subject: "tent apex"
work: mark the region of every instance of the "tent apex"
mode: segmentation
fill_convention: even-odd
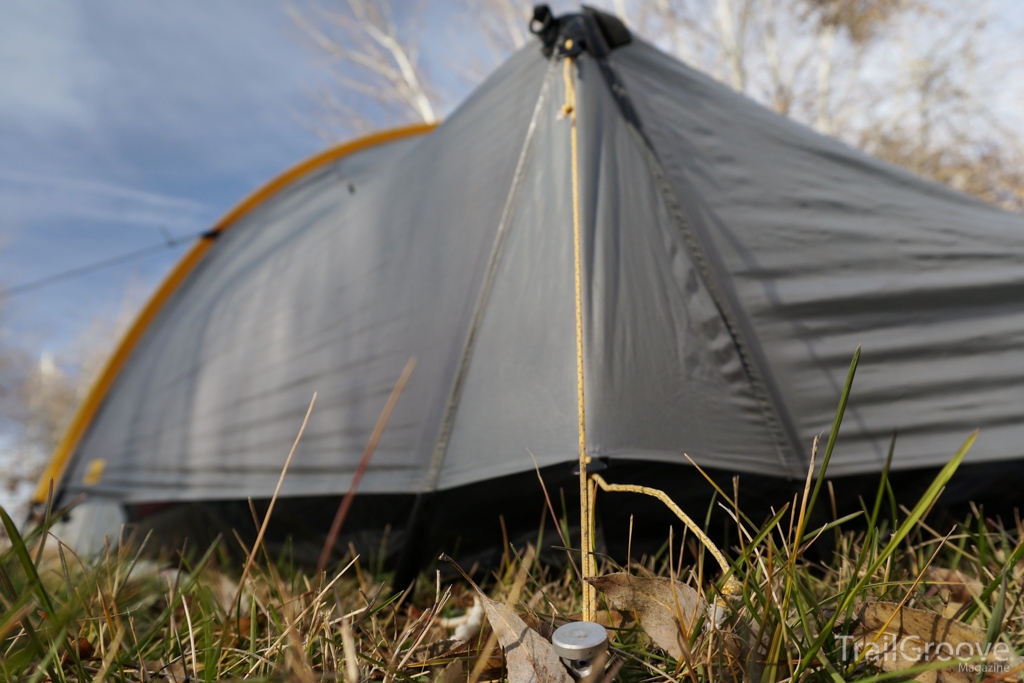
[[[596,57],[604,57],[611,51],[632,41],[631,33],[622,21],[617,17],[589,6],[583,5],[580,12],[564,14],[556,17],[547,4],[535,5],[529,28],[541,41],[543,54],[548,58],[573,57],[585,51],[589,52]]]

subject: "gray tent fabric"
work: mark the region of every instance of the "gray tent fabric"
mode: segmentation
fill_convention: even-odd
[[[650,460],[683,461],[682,451],[707,464],[714,463],[740,471],[798,473],[804,467],[793,461],[792,453],[776,445],[771,407],[759,397],[752,371],[744,360],[712,290],[717,283],[696,265],[703,255],[687,244],[686,227],[673,198],[657,174],[657,162],[621,116],[593,62],[581,62],[580,126],[583,137],[581,167],[591,170],[582,192],[584,221],[587,226],[587,289],[590,294],[584,347],[587,357],[586,386],[594,388],[588,402],[588,438],[601,455]]]
[[[830,425],[852,352],[862,343],[862,360],[830,473],[844,475],[880,471],[893,428],[900,432],[894,468],[943,465],[975,427],[982,430],[969,462],[1024,458],[1024,219],[912,176],[784,119],[635,38],[604,57],[583,53],[573,67],[578,108],[587,445],[591,456],[680,463],[690,454],[699,465],[793,479],[806,473],[812,439]],[[409,356],[419,359],[359,490],[369,493],[419,493],[453,488],[577,459],[571,152],[561,62],[531,45],[518,52],[434,132],[358,152],[295,181],[224,234],[149,325],[74,452],[61,491],[131,502],[269,497],[313,391],[318,402],[281,491],[286,497],[340,494],[348,485],[387,395]],[[84,483],[91,461],[106,462],[100,481]]]
[[[881,470],[893,429],[899,432],[894,468],[906,469],[944,464],[975,428],[982,431],[966,462],[1021,458],[1024,449],[1024,219],[890,166],[776,115],[639,42],[610,56],[642,117],[644,128],[720,282],[730,287],[748,343],[758,345],[765,371],[776,383],[782,419],[792,424],[799,456],[806,462],[812,439],[830,424],[853,350],[862,343],[863,353],[848,411],[829,471],[836,476]]]

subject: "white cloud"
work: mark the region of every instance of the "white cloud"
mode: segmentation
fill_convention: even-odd
[[[111,200],[120,200],[156,208],[193,211],[204,210],[204,204],[192,200],[133,188],[96,180],[21,171],[0,168],[0,180],[15,185],[38,188],[45,188],[56,192],[92,195]]]

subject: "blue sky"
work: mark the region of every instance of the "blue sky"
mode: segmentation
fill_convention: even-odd
[[[204,230],[244,195],[286,167],[325,146],[304,122],[316,115],[310,92],[324,85],[326,76],[280,2],[174,0],[170,3],[91,0],[87,4],[68,0],[0,0],[0,225],[0,285],[12,287],[88,263]],[[131,284],[137,292],[151,290],[188,244],[120,266],[9,298],[1,323],[16,342],[34,349],[60,351],[98,316],[114,315]]]

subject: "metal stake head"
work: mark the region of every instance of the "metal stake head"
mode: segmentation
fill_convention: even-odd
[[[587,621],[579,621],[566,624],[558,628],[551,637],[555,652],[559,656],[574,678],[585,678],[592,672],[594,659],[608,649],[608,639],[607,632],[604,627],[596,623]]]

